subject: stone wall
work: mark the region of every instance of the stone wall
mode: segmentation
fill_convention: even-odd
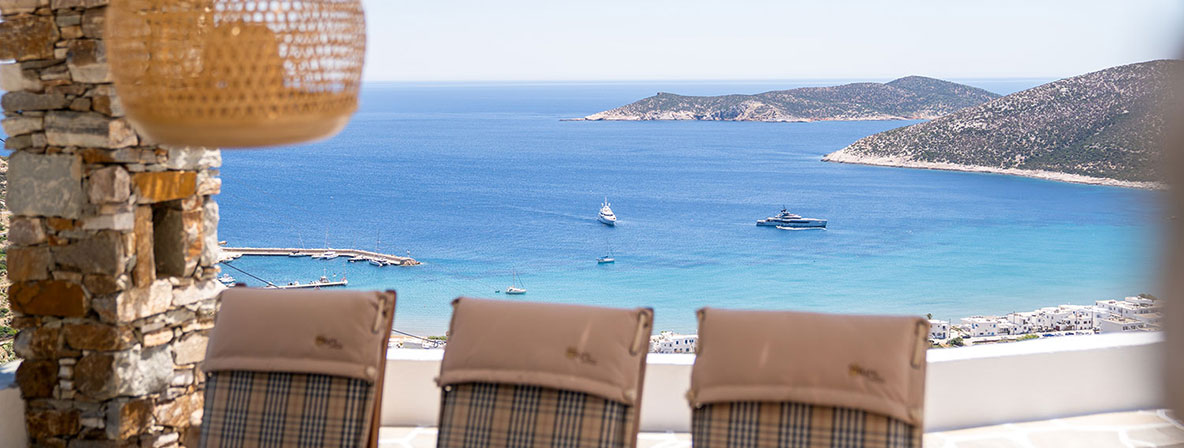
[[[26,425],[32,446],[195,446],[201,414],[203,376],[200,367],[216,307],[218,244],[216,234],[218,208],[211,195],[219,193],[219,150],[160,147],[139,136],[125,119],[110,79],[102,39],[107,0],[0,0],[0,62],[0,85],[6,148],[14,151],[10,159],[8,205],[13,214],[10,231],[9,274],[13,283],[9,291],[18,335],[13,347],[24,360],[16,375],[26,406]]]

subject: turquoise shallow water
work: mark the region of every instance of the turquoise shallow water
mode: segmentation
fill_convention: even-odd
[[[1061,303],[1080,303],[1154,290],[1156,193],[1146,191],[1070,184],[995,175],[829,164],[818,158],[861,137],[910,122],[736,123],[698,122],[560,122],[560,118],[587,115],[664,89],[703,94],[765,90],[786,85],[679,84],[674,87],[632,84],[498,85],[370,85],[363,94],[362,109],[344,133],[328,141],[293,148],[224,152],[221,237],[232,245],[377,248],[394,254],[407,251],[427,264],[411,268],[380,268],[338,260],[244,257],[232,265],[276,282],[312,280],[324,273],[345,273],[352,288],[399,290],[396,327],[412,332],[442,333],[448,322],[450,299],[459,295],[495,297],[517,270],[529,292],[519,300],[655,307],[658,329],[694,330],[694,309],[703,306],[809,310],[860,313],[931,313],[940,318],[1031,309]],[[755,220],[775,213],[783,204],[803,215],[830,219],[828,231],[791,231],[755,227]],[[621,221],[615,229],[595,223],[596,210],[607,195]],[[595,258],[611,250],[618,262],[598,267]],[[1006,93],[1022,83],[983,85]],[[229,269],[240,280],[257,283]]]

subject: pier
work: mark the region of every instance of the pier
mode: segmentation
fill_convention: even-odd
[[[311,249],[295,248],[262,248],[240,247],[223,247],[220,261],[227,261],[236,259],[242,256],[290,256],[294,253],[298,256],[315,256],[330,252],[335,253],[339,257],[351,258],[356,257],[379,261],[387,264],[401,266],[416,266],[422,263],[410,257],[400,256],[356,249],[315,248]]]

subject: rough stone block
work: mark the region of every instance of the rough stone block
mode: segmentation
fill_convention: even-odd
[[[10,243],[14,245],[34,245],[42,243],[47,240],[46,234],[40,219],[24,217],[14,217],[11,221],[8,235]]]
[[[200,424],[204,400],[202,394],[192,394],[190,395],[183,395],[172,401],[158,404],[155,409],[154,414],[157,424],[177,428]]]
[[[30,247],[13,247],[8,250],[8,276],[11,281],[17,281],[44,280],[49,278],[49,273],[52,266],[52,258],[49,248],[45,246],[32,246]]]
[[[218,203],[212,200],[206,200],[203,211],[204,227],[202,236],[203,240],[203,250],[200,262],[201,266],[213,266],[218,263],[221,256],[221,247],[218,243],[217,229],[219,221],[219,207]]]
[[[134,214],[130,212],[124,213],[108,214],[84,218],[82,225],[82,229],[87,230],[112,230],[129,231],[134,228]]]
[[[16,136],[35,132],[42,131],[44,126],[44,122],[42,117],[35,117],[16,116],[9,117],[0,122],[0,126],[8,136]]]
[[[60,12],[55,15],[55,23],[60,28],[75,26],[80,26],[82,17],[80,12]]]
[[[100,6],[108,5],[108,0],[51,0],[51,8],[56,10],[60,9],[83,8],[94,8]]]
[[[19,151],[11,156],[9,162],[9,209],[16,215],[55,216],[75,218],[80,216],[82,207],[85,201],[81,185],[82,175],[81,163],[77,156],[65,154],[33,154]]]
[[[168,310],[172,299],[172,288],[168,280],[157,280],[147,287],[139,287],[119,294],[116,299],[117,317],[120,322],[130,322],[134,320],[162,313]]]
[[[73,146],[114,149],[137,145],[138,140],[136,135],[129,123],[122,119],[113,119],[102,114],[90,112],[54,111],[46,113],[45,126],[47,139],[50,145],[59,146]]]
[[[130,196],[131,179],[126,170],[118,166],[111,166],[92,171],[89,177],[87,187],[87,194],[91,203],[96,204],[125,202]]]
[[[152,347],[162,345],[172,341],[173,335],[173,331],[168,328],[165,328],[143,334],[143,345],[146,347]]]
[[[76,269],[85,274],[97,274],[116,275],[122,272],[127,260],[127,252],[121,234],[115,231],[100,231],[91,236],[64,246],[60,246],[52,248],[55,261],[62,266]]]
[[[86,3],[93,3],[83,12],[82,23],[82,27],[84,35],[91,38],[101,38],[103,34],[105,26],[105,21],[106,7],[96,8],[96,6],[107,5],[107,0],[80,0]],[[80,1],[78,0],[65,0],[68,1]]]
[[[112,397],[117,388],[113,377],[114,373],[114,353],[91,353],[83,356],[75,365],[73,379],[76,391],[96,399],[104,399]]]
[[[189,286],[174,288],[172,306],[184,306],[188,305],[216,297],[226,287],[216,280],[208,280],[201,282],[196,282]]]
[[[64,95],[60,93],[34,93],[22,91],[11,91],[4,94],[0,99],[0,107],[9,112],[53,110],[63,108],[68,105],[68,101]]]
[[[53,57],[54,42],[58,39],[59,33],[52,17],[35,15],[19,15],[7,17],[5,21],[0,23],[0,53],[0,59],[14,59],[18,61],[24,61],[49,58]]]
[[[0,64],[0,90],[8,92],[21,91],[39,91],[43,88],[40,79],[34,71],[22,69],[20,65],[11,63],[9,64]]]
[[[7,138],[7,139],[4,143],[4,149],[9,150],[16,151],[30,148],[34,146],[31,135],[21,135]]]
[[[175,365],[184,365],[197,363],[203,361],[205,355],[208,342],[208,336],[198,333],[184,335],[180,340],[173,345]]]
[[[48,398],[52,396],[57,379],[55,374],[58,368],[55,360],[23,360],[16,370],[15,380],[21,390],[22,399]]]
[[[118,163],[130,164],[145,163],[154,163],[156,160],[156,156],[153,151],[142,148],[124,148],[111,150],[107,149],[87,148],[78,150],[78,154],[82,156],[84,162],[91,164]]]
[[[186,198],[194,195],[196,191],[196,172],[190,171],[164,171],[160,172],[147,172],[134,174],[132,179],[137,195],[137,203],[155,203]]]
[[[56,217],[47,217],[46,222],[47,226],[51,229],[59,232],[73,230],[77,228],[77,222],[72,219]]]
[[[153,214],[155,270],[158,274],[173,277],[189,277],[194,273],[202,254],[202,243],[201,236],[203,223],[201,209],[193,210],[180,210],[169,207],[157,207]]]
[[[14,340],[13,349],[19,356],[25,359],[53,359],[65,354],[62,345],[62,330],[57,327],[36,327],[22,330]]]
[[[91,98],[79,97],[72,100],[68,108],[73,111],[84,112],[91,110]]]
[[[92,294],[98,295],[113,294],[123,290],[126,286],[126,280],[122,277],[118,277],[99,274],[89,274],[84,276],[83,284],[87,290]]]
[[[7,15],[22,13],[32,13],[38,8],[44,6],[43,0],[0,0],[0,13]]]
[[[115,117],[120,117],[124,115],[122,104],[111,85],[98,85],[88,95],[92,100],[92,109],[105,115]]]
[[[65,324],[62,329],[64,333],[66,342],[71,348],[82,350],[108,351],[125,349],[133,345],[135,341],[133,333],[126,327],[96,323],[84,323],[80,324]]]
[[[57,436],[75,435],[80,429],[80,414],[78,410],[35,409],[26,411],[26,428],[29,437],[35,439],[45,439]]]
[[[134,213],[134,226],[136,263],[133,269],[133,282],[138,288],[147,286],[156,280],[153,215],[151,206],[137,206]]]
[[[98,40],[92,39],[71,40],[68,47],[67,64],[72,79],[77,82],[90,83],[105,83],[111,81],[109,68],[106,57],[104,47]],[[78,33],[81,34],[81,27]]]
[[[86,296],[81,286],[75,283],[59,280],[42,280],[40,281],[18,282],[9,287],[9,298],[13,309],[24,314],[37,315],[48,315],[64,317],[83,317],[86,313]]]
[[[195,377],[193,368],[188,368],[186,369],[179,369],[174,371],[173,378],[170,383],[171,386],[177,386],[181,387],[193,384]]]
[[[140,396],[164,391],[168,386],[173,371],[171,350],[167,345],[143,350],[137,347],[119,352],[92,352],[82,357],[74,367],[74,383],[77,391],[93,399],[103,400],[118,396]]]
[[[220,167],[222,163],[220,151],[216,149],[198,148],[185,147],[179,148],[170,146],[167,150],[167,160],[165,165],[168,169],[175,170],[196,170]]]
[[[149,397],[143,399],[121,400],[109,405],[107,420],[105,427],[109,438],[117,440],[127,440],[142,434],[150,432],[153,421],[154,403]]]
[[[204,170],[199,172],[197,181],[198,183],[196,194],[202,196],[209,196],[219,194],[222,183],[221,179],[213,175],[211,170]]]

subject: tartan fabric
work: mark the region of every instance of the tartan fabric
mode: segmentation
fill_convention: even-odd
[[[286,447],[343,447],[356,448],[368,436],[367,411],[370,401],[372,384],[360,379],[313,374],[277,372],[221,371],[210,373],[206,384],[204,413],[200,446],[209,448]]]
[[[443,395],[437,444],[439,448],[522,447],[597,448],[635,447],[636,437],[634,407],[584,393],[533,386],[489,383],[468,383],[447,386]]]
[[[692,442],[694,447],[759,448],[921,448],[922,434],[918,429],[894,418],[854,409],[787,402],[729,402],[705,405],[692,411]]]

